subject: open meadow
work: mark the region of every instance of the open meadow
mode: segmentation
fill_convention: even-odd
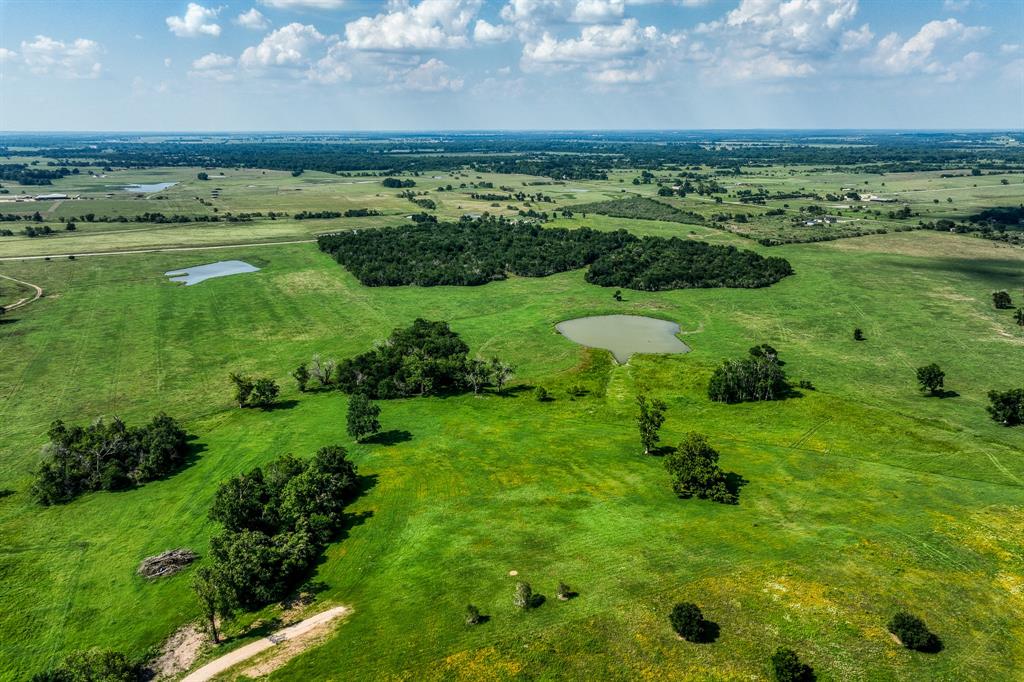
[[[421,209],[370,175],[218,169],[199,181],[196,168],[129,169],[63,178],[45,189],[84,198],[0,205],[0,213],[40,211],[58,235],[0,237],[0,274],[43,287],[45,296],[0,320],[0,679],[25,679],[72,650],[97,646],[142,655],[199,615],[187,572],[152,582],[135,575],[140,560],[173,547],[191,547],[203,557],[218,526],[206,516],[218,483],[286,453],[306,458],[323,444],[344,444],[360,470],[360,492],[338,541],[329,545],[310,578],[317,599],[303,613],[343,604],[353,610],[332,635],[270,674],[273,679],[768,679],[768,657],[780,646],[796,649],[821,680],[1010,680],[1024,668],[1024,430],[997,425],[986,413],[987,391],[1024,386],[1024,328],[992,304],[993,289],[1024,296],[1024,250],[998,241],[908,226],[1021,202],[1021,174],[944,178],[937,172],[867,175],[778,166],[720,180],[730,192],[722,203],[698,194],[658,198],[658,184],[632,184],[639,171],[616,170],[605,180],[544,181],[543,177],[462,171],[426,172],[414,178],[441,220],[488,212],[512,217],[525,207],[554,212],[548,226],[610,230],[728,244],[787,259],[796,273],[764,289],[624,290],[620,302],[577,270],[536,278],[514,277],[476,287],[366,287],[312,242],[319,233],[400,225]],[[508,392],[381,400],[383,434],[359,444],[345,433],[346,395],[338,391],[299,392],[289,373],[316,353],[340,360],[361,353],[417,318],[447,321],[477,356],[499,356],[517,367]],[[101,415],[139,424],[161,410],[175,417],[194,435],[187,465],[176,474],[131,490],[87,494],[67,504],[41,508],[27,493],[51,420],[85,425]],[[814,243],[761,246],[756,238],[800,233],[788,218],[812,199],[770,199],[761,206],[734,201],[736,189],[756,185],[774,192],[837,192],[846,187],[900,197],[917,214],[910,222],[856,211],[850,217],[891,233]],[[704,433],[741,484],[737,506],[676,497],[660,457],[643,456],[634,424],[637,394],[661,398],[668,406],[661,442],[674,446],[689,430]],[[602,314],[640,314],[678,322],[690,354],[640,355],[619,366],[606,351],[578,347],[553,329],[563,319]],[[707,399],[708,380],[719,363],[764,342],[778,349],[790,379],[813,384],[780,401],[722,404]],[[688,222],[620,218],[563,209],[625,195],[647,196],[708,219]],[[229,371],[271,376],[283,389],[272,410],[241,410],[233,403]],[[939,655],[905,650],[885,628],[898,609],[917,613],[943,641]],[[719,631],[713,643],[680,642],[666,617],[678,601],[694,601]],[[168,282],[164,272],[229,258],[261,269],[185,287]],[[206,215],[263,213],[249,221],[167,224],[82,221],[78,216]],[[229,649],[267,633],[282,609],[273,605],[226,623]],[[946,371],[947,398],[919,392],[914,369],[933,361]],[[512,606],[514,581],[525,579],[547,600],[526,612]],[[787,220],[711,221],[713,213],[740,210],[757,218],[773,207],[787,212]],[[369,217],[295,220],[296,212],[378,210]],[[122,197],[121,184],[178,182],[142,198]],[[474,200],[472,193],[509,194],[501,186],[552,200]],[[0,304],[32,294],[10,280],[0,280]],[[66,258],[71,254],[177,248],[197,250]],[[474,628],[462,622],[470,602],[490,619]],[[579,593],[568,602],[554,598],[560,580]],[[535,400],[538,385],[555,399]]]

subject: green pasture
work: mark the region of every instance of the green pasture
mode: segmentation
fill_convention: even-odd
[[[215,528],[205,514],[218,481],[289,452],[303,457],[330,442],[349,446],[366,480],[343,540],[329,546],[313,578],[321,586],[311,612],[339,602],[355,609],[332,638],[275,672],[275,679],[768,679],[767,657],[780,645],[796,649],[822,680],[1011,679],[1024,667],[1024,457],[1024,430],[1001,428],[985,415],[985,391],[1024,385],[1024,336],[1007,311],[992,310],[990,291],[1004,287],[1022,296],[1024,251],[978,239],[941,233],[908,233],[757,250],[790,259],[797,274],[768,289],[625,292],[623,303],[584,281],[582,271],[468,288],[366,288],[311,244],[0,263],[0,273],[42,285],[47,295],[0,325],[0,679],[23,679],[73,649],[97,645],[142,654],[199,613],[190,597],[189,572],[150,584],[133,573],[141,558],[181,545],[205,553]],[[335,393],[298,393],[287,373],[316,352],[341,359],[361,351],[417,317],[447,320],[477,354],[501,356],[520,368],[510,394],[383,402],[384,440],[356,446],[344,435],[345,396]],[[128,492],[91,494],[62,507],[39,508],[25,494],[48,425],[55,417],[78,423],[116,414],[135,424],[161,409],[181,419],[196,437],[193,461],[177,475]],[[633,422],[636,394],[644,392],[670,404],[663,441],[674,444],[689,430],[703,431],[722,453],[722,466],[745,479],[738,507],[676,499],[659,458],[641,456]],[[639,356],[620,367],[603,351],[586,351],[556,334],[552,325],[568,317],[615,312],[646,314],[678,321],[693,352],[682,356]],[[708,402],[704,388],[715,365],[763,341],[779,349],[790,377],[816,386],[782,402],[728,406]],[[224,171],[244,177],[217,180],[233,210],[268,210],[248,184],[274,183],[335,207],[334,189],[360,204],[401,212],[407,203],[372,185],[336,187],[334,177]],[[269,412],[233,409],[227,376],[231,370],[274,376],[284,387],[281,408]],[[922,616],[946,645],[937,656],[905,651],[883,626],[897,608]],[[669,630],[666,612],[679,600],[695,601],[721,631],[714,644],[681,643]],[[169,284],[161,273],[224,258],[226,253],[263,269],[187,287]],[[707,227],[587,217],[594,227],[715,239],[751,247],[751,242]],[[914,367],[935,361],[945,369],[951,398],[926,398],[915,389]],[[524,614],[512,607],[513,569],[548,601]],[[189,202],[197,184],[185,179],[163,199],[139,203]],[[250,614],[228,628],[232,647],[249,639]],[[491,619],[470,629],[461,620],[469,602]],[[580,592],[568,603],[553,598],[559,580]],[[548,387],[557,400],[538,404],[527,387]],[[570,401],[565,390],[582,383],[590,394]],[[597,200],[597,192],[574,194],[577,202]],[[853,327],[863,328],[867,341],[852,341]]]

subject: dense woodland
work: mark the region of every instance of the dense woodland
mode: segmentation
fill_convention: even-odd
[[[764,257],[754,252],[734,247],[678,238],[646,237],[603,255],[591,264],[586,276],[588,282],[602,286],[651,291],[692,288],[757,288],[771,285],[794,272],[786,259],[775,257]]]
[[[511,275],[541,277],[590,265],[586,280],[597,285],[646,290],[710,287],[763,287],[793,273],[790,264],[782,258],[765,258],[754,252],[679,238],[637,237],[624,231],[604,232],[587,229],[546,228],[494,218],[466,219],[456,223],[420,224],[380,230],[369,230],[323,235],[318,240],[319,246],[352,272],[366,286],[389,286],[482,285]]]
[[[514,223],[503,219],[482,218],[434,224],[423,223],[380,230],[366,230],[321,236],[318,241],[321,250],[330,253],[366,286],[394,286],[479,285],[506,278],[509,273],[521,276],[538,277],[584,267],[602,255],[637,239],[625,231],[601,232],[585,228],[570,230],[562,228],[547,229],[531,224]]]

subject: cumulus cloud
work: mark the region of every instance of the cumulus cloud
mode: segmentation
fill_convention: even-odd
[[[184,15],[180,17],[176,16],[167,17],[165,21],[170,31],[178,37],[196,37],[201,35],[216,37],[221,34],[221,28],[215,21],[220,9],[205,7],[194,2],[189,2]]]
[[[830,50],[834,48],[843,26],[856,15],[858,6],[857,0],[742,0],[739,6],[727,14],[724,20],[716,27],[727,33],[741,32],[766,47],[804,53]]]
[[[270,21],[260,12],[255,8],[250,8],[248,11],[241,13],[236,17],[235,22],[238,25],[251,30],[259,31],[266,30],[270,25]]]
[[[326,55],[317,61],[305,74],[308,79],[321,83],[330,84],[352,80],[353,72],[349,62],[349,56],[345,47],[337,42],[329,47]]]
[[[840,46],[841,51],[853,51],[860,50],[869,47],[875,37],[868,24],[864,24],[858,29],[845,31],[842,35]]]
[[[903,75],[918,72],[934,75],[944,79],[962,77],[972,71],[962,62],[958,65],[943,62],[936,54],[954,44],[975,39],[987,33],[986,28],[966,26],[954,19],[927,21],[915,35],[906,40],[896,33],[891,33],[880,40],[874,53],[868,62],[872,67],[885,74],[892,75]],[[970,62],[977,62],[977,58],[971,58]]]
[[[339,8],[344,4],[344,0],[260,0],[260,4],[277,9],[335,9]]]
[[[457,91],[462,90],[464,83],[463,79],[453,77],[451,68],[440,59],[432,58],[401,75],[401,86],[405,89],[424,92]]]
[[[353,49],[387,51],[457,48],[468,44],[466,30],[479,9],[482,0],[423,0],[414,6],[406,0],[393,0],[387,12],[371,17],[365,16],[347,24],[345,28],[346,43]]]
[[[473,34],[474,42],[485,43],[502,42],[512,38],[512,32],[511,27],[504,25],[494,25],[485,20],[481,19],[476,22]]]
[[[314,26],[294,22],[268,34],[258,45],[245,48],[239,60],[239,65],[249,69],[258,69],[276,67],[300,67],[308,64],[310,60],[309,51],[313,46],[323,43],[326,39]]]
[[[581,23],[605,23],[618,20],[623,17],[625,6],[624,0],[579,0],[575,4],[569,17],[570,21]]]
[[[98,78],[102,71],[102,64],[98,61],[103,48],[98,43],[89,39],[79,38],[67,43],[42,35],[38,35],[31,41],[22,41],[21,46],[21,59],[26,68],[32,73],[38,75],[51,75],[61,78]]]
[[[236,61],[232,56],[215,53],[208,53],[192,62],[189,76],[199,78],[205,78],[224,82],[233,80],[235,76],[234,68]]]
[[[15,60],[18,56],[16,52],[7,48],[0,48],[0,63],[11,62]]]

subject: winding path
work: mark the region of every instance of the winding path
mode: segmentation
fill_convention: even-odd
[[[228,669],[252,657],[285,641],[297,639],[341,616],[347,615],[352,610],[347,607],[341,606],[329,609],[291,626],[282,629],[266,637],[239,648],[206,664],[185,677],[181,682],[205,682]]]
[[[43,289],[37,285],[0,274],[0,278],[6,279],[31,288],[35,291],[33,297],[25,297],[12,304],[3,307],[5,311],[9,311],[23,307],[41,298],[43,294]]]

